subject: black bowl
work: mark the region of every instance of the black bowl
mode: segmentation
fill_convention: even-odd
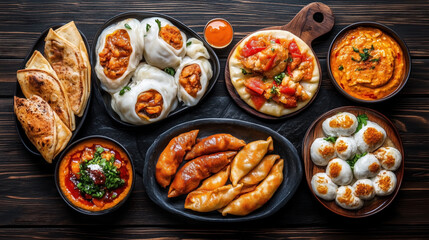
[[[411,71],[411,58],[408,47],[395,31],[385,25],[375,22],[366,21],[364,22],[360,22],[354,23],[344,28],[336,35],[331,43],[328,51],[327,60],[327,67],[331,81],[337,90],[347,98],[353,101],[361,103],[377,103],[382,102],[388,100],[393,97],[400,92],[407,82],[409,78]],[[388,34],[390,36],[399,44],[404,54],[405,60],[405,71],[401,82],[397,89],[385,97],[380,99],[372,100],[366,100],[357,98],[352,96],[348,93],[338,84],[333,75],[331,70],[330,61],[330,57],[332,48],[336,41],[342,37],[347,31],[358,27],[370,27],[377,28]]]
[[[196,220],[211,222],[240,222],[259,219],[267,217],[275,213],[287,203],[292,197],[296,191],[300,183],[303,174],[301,162],[297,151],[291,142],[273,130],[264,126],[239,120],[232,119],[210,118],[191,121],[181,124],[166,131],[157,138],[148,150],[146,154],[143,173],[143,182],[147,193],[150,199],[162,208],[174,214]],[[160,154],[172,138],[182,133],[189,131],[199,129],[199,138],[218,133],[228,133],[249,142],[268,138],[269,135],[273,138],[274,146],[274,153],[279,154],[284,160],[284,180],[270,200],[265,205],[246,216],[235,216],[229,215],[225,217],[217,211],[205,213],[196,212],[184,208],[185,196],[169,199],[167,196],[168,190],[161,187],[157,182],[155,178],[155,167]]]
[[[134,125],[121,120],[118,114],[111,108],[111,95],[102,89],[100,84],[101,84],[95,72],[96,60],[96,47],[98,39],[103,30],[109,26],[115,23],[128,18],[134,18],[140,21],[146,18],[155,17],[165,18],[171,22],[189,37],[193,37],[203,42],[204,45],[209,53],[210,57],[209,61],[210,61],[213,71],[213,75],[209,82],[207,90],[199,102],[201,102],[210,92],[216,83],[220,73],[220,65],[219,60],[216,54],[207,42],[194,31],[178,20],[167,15],[153,12],[142,12],[126,12],[115,16],[105,22],[99,29],[93,39],[93,47],[91,53],[92,58],[91,62],[93,67],[93,76],[95,76],[96,94],[97,98],[99,98],[103,104],[109,116],[117,122],[125,126],[132,127],[143,127],[147,125]],[[174,110],[169,113],[167,117],[157,122],[159,122],[178,114],[188,109],[199,105],[199,103],[196,105],[191,107],[183,105],[183,103],[180,103]]]
[[[56,187],[60,195],[67,204],[72,208],[78,212],[88,215],[103,215],[114,211],[124,204],[131,194],[133,190],[135,183],[135,168],[131,156],[127,150],[120,143],[113,139],[105,136],[99,135],[91,135],[93,136],[88,136],[80,139],[76,141],[71,144],[64,150],[59,159],[56,166],[55,173],[55,181]],[[68,152],[70,150],[76,145],[90,139],[100,139],[109,141],[115,145],[123,151],[127,156],[130,162],[132,169],[132,184],[130,189],[127,195],[123,200],[112,207],[101,211],[91,211],[80,208],[76,206],[71,202],[69,200],[64,194],[59,185],[59,167],[61,162],[64,157]]]
[[[28,53],[26,57],[20,67],[20,69],[24,69],[25,65],[32,55],[35,50],[39,50],[42,54],[44,51],[44,40],[48,33],[50,28],[57,29],[65,24],[57,24],[59,25],[54,25],[44,30],[40,35]],[[26,135],[24,130],[21,125],[15,114],[15,118],[14,118],[17,131],[20,139],[23,144],[28,151],[37,156],[42,157],[42,156],[36,148],[31,142]],[[68,144],[72,142],[75,137],[80,130],[85,120],[88,113],[91,100],[92,85],[91,83],[90,95],[88,98],[88,102],[84,111],[82,117],[75,116],[76,126],[75,130],[72,133],[71,139],[70,139]],[[14,95],[18,97],[25,98],[25,97],[21,89],[18,81],[16,81],[15,91]],[[86,47],[89,55],[90,47],[86,38],[84,34],[79,30]],[[89,56],[90,60],[91,62],[91,56]],[[57,158],[59,153],[56,158]]]

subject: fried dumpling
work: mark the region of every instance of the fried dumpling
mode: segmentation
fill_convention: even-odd
[[[212,190],[216,189],[225,185],[228,180],[230,172],[230,165],[228,165],[222,170],[206,179],[203,182],[199,188],[196,189],[198,190]]]
[[[14,97],[14,111],[26,134],[29,139],[48,163],[52,163],[53,158],[64,149],[71,137],[71,132],[52,109],[47,102],[37,95],[33,95],[31,98],[27,99],[16,97]]]
[[[210,56],[202,41],[199,40],[195,38],[189,38],[186,45],[186,55],[193,59],[203,58],[208,59],[210,59]]]
[[[145,60],[151,65],[163,69],[169,67],[176,68],[179,66],[182,59],[186,53],[186,35],[169,21],[163,18],[157,17],[143,19],[140,26],[143,28],[145,41],[144,56]]]
[[[280,160],[274,165],[269,174],[253,191],[247,193],[242,195],[238,198],[230,203],[223,209],[222,214],[224,217],[228,214],[243,216],[248,214],[263,206],[274,194],[283,181],[283,173],[284,161]]]
[[[46,101],[57,114],[59,118],[63,121],[70,130],[75,130],[75,117],[69,104],[68,99],[61,83],[58,79],[56,74],[50,66],[48,62],[39,51],[35,51],[26,65],[26,69],[20,70],[17,71],[17,78],[23,93],[27,99],[34,95],[38,95]]]
[[[234,187],[230,183],[229,185],[220,187],[213,190],[196,190],[188,194],[186,198],[184,208],[199,212],[208,212],[217,210],[224,207],[232,201],[240,192],[243,185],[239,184]]]
[[[180,164],[183,160],[185,153],[190,150],[195,143],[199,130],[194,130],[189,132],[183,133],[172,139],[170,141],[159,157],[156,165],[156,169],[155,176],[158,183],[163,187],[167,187],[170,183],[172,178],[176,172]]]
[[[238,182],[244,184],[244,186],[248,186],[255,185],[262,181],[269,173],[274,164],[275,164],[276,160],[280,159],[280,155],[276,155],[272,154],[274,155],[268,155],[263,158],[260,163],[245,176]]]
[[[95,50],[96,52],[96,60],[95,71],[97,76],[101,83],[101,87],[106,91],[110,93],[114,93],[119,91],[128,84],[129,80],[132,76],[142,58],[144,43],[143,33],[142,32],[140,22],[136,19],[129,18],[111,25],[103,30],[98,39]]]
[[[178,99],[183,102],[187,106],[193,106],[197,104],[203,96],[208,88],[209,82],[213,74],[212,68],[210,63],[207,59],[203,58],[197,59],[193,59],[185,57],[176,72],[175,77],[175,81],[178,88]]]
[[[200,156],[218,152],[226,151],[231,150],[238,150],[246,145],[245,141],[237,138],[229,134],[216,134],[208,136],[202,139],[196,144],[192,148],[185,156],[185,160],[189,160]]]
[[[118,92],[112,95],[111,107],[120,117],[122,121],[137,125],[147,124],[158,121],[167,117],[170,112],[176,108],[177,104],[177,100],[176,96],[177,92],[177,87],[174,82],[174,78],[165,72],[155,67],[153,67],[145,63],[141,63],[133,75],[132,83],[128,86],[129,91],[122,92]]]
[[[85,99],[83,109],[85,109],[87,103],[90,96],[91,86],[91,64],[89,58],[88,51],[86,47],[82,37],[74,22],[75,21],[72,21],[55,30],[56,33],[60,36],[72,43],[75,46],[77,46],[81,53],[86,70],[85,75],[84,73],[87,86],[86,96]]]
[[[44,51],[47,59],[57,74],[58,78],[63,86],[69,101],[72,110],[75,115],[82,116],[85,108],[88,97],[88,86],[87,79],[88,70],[83,57],[79,48],[61,36],[56,32],[54,30],[50,29],[48,34],[45,39],[45,47]]]
[[[237,185],[238,181],[247,174],[255,167],[256,167],[268,151],[273,151],[273,142],[271,136],[266,140],[260,140],[252,142],[243,147],[243,149],[238,153],[234,159],[231,164],[231,170],[230,179],[233,185]]]
[[[176,197],[180,195],[188,193],[193,190],[196,189],[202,180],[208,177],[212,174],[218,172],[231,162],[232,158],[236,155],[236,151],[229,151],[227,152],[222,152],[209,155],[205,155],[190,161],[185,164],[176,174],[172,183],[169,188],[168,197]]]

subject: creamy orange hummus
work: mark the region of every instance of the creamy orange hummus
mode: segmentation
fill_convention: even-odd
[[[330,65],[332,73],[337,83],[348,93],[354,97],[365,100],[375,100],[383,98],[395,91],[400,85],[404,78],[405,68],[405,60],[403,52],[399,44],[390,36],[379,29],[370,27],[358,27],[358,28],[350,30],[342,37],[335,42],[330,54]]]
[[[88,139],[88,140],[81,142],[70,150],[61,161],[59,168],[59,183],[61,190],[67,199],[75,206],[82,209],[90,211],[102,211],[113,207],[123,200],[128,194],[130,190],[134,179],[132,167],[130,160],[125,152],[120,147],[113,143],[104,139]],[[77,187],[77,185],[79,178],[76,173],[81,169],[79,167],[84,159],[91,159],[92,150],[99,148],[97,147],[102,147],[106,150],[101,155],[103,158],[114,159],[120,178],[124,180],[124,184],[117,188],[106,190],[104,195],[100,198],[92,197],[87,194],[81,192]]]

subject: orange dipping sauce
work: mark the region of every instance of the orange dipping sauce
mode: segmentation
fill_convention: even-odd
[[[233,36],[233,29],[230,23],[223,19],[221,19],[217,18],[209,21],[205,28],[204,33],[205,40],[213,47],[218,48],[223,48],[227,46],[232,42]]]

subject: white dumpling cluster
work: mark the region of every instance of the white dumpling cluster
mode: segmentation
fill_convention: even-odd
[[[210,81],[213,75],[212,67],[209,61],[210,55],[203,43],[199,40],[194,38],[187,39],[187,36],[169,21],[162,18],[154,17],[141,20],[134,19],[126,19],[116,23],[104,29],[97,40],[96,49],[96,64],[95,69],[97,76],[101,83],[101,87],[112,96],[111,105],[113,110],[118,114],[122,121],[137,125],[149,124],[161,120],[177,107],[179,101],[188,106],[193,106],[197,104],[206,92]]]
[[[322,123],[322,127],[325,137],[315,139],[310,148],[310,157],[314,164],[321,167],[326,166],[325,173],[316,173],[311,180],[311,185],[314,193],[319,197],[328,201],[334,200],[341,207],[345,209],[352,210],[360,209],[364,205],[364,201],[372,200],[375,196],[385,196],[389,195],[396,189],[397,181],[394,171],[400,167],[402,160],[402,155],[400,151],[394,147],[382,146],[391,143],[386,143],[387,134],[385,130],[377,124],[368,120],[366,116],[355,116],[353,113],[343,112],[328,118]]]

